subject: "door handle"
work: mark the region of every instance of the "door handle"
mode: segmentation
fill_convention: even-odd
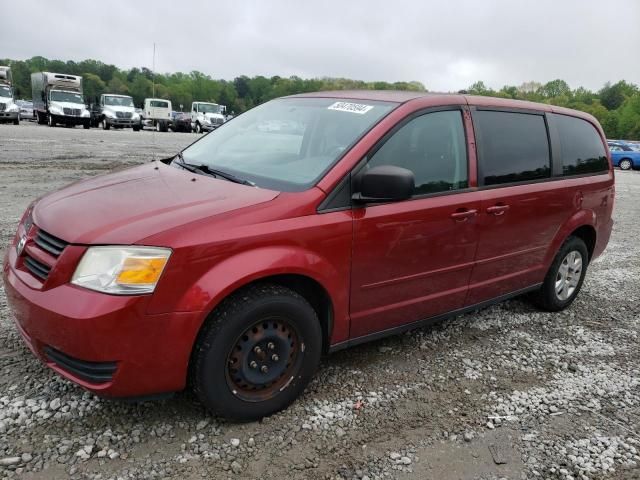
[[[477,215],[477,210],[475,209],[467,209],[465,210],[457,211],[451,214],[450,215],[451,218],[457,221],[466,221],[468,218],[473,217]]]
[[[495,206],[488,207],[486,211],[489,215],[490,214],[497,216],[503,215],[503,214],[510,209],[509,205],[493,205]]]

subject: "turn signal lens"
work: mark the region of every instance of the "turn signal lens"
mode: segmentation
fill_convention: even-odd
[[[117,278],[117,283],[124,285],[156,284],[167,262],[168,258],[142,258],[130,257],[125,260],[121,270]]]

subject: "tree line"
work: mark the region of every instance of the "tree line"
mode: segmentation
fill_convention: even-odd
[[[280,96],[323,90],[362,89],[428,91],[421,82],[370,82],[341,78],[321,78],[303,79],[296,76],[289,77],[239,76],[232,80],[214,79],[209,75],[196,71],[188,73],[155,73],[145,67],[122,70],[115,66],[95,60],[72,61],[50,60],[38,55],[27,60],[0,59],[0,65],[11,65],[16,97],[31,99],[30,76],[32,72],[49,71],[83,76],[85,99],[91,103],[102,93],[126,94],[132,96],[136,105],[140,106],[145,98],[154,96],[171,100],[175,109],[189,109],[192,101],[210,101],[226,105],[229,112],[240,113],[261,103]],[[595,116],[601,123],[608,138],[620,138],[640,140],[640,90],[637,85],[622,80],[613,84],[607,83],[599,91],[592,91],[582,87],[572,89],[565,81],[558,79],[546,83],[526,82],[518,86],[505,86],[498,90],[493,90],[480,81],[468,87],[465,93],[542,102],[584,111]]]

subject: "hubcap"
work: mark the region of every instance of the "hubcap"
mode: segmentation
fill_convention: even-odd
[[[630,169],[631,165],[630,161],[626,160],[624,160],[620,162],[620,168],[624,170],[626,170]]]
[[[226,376],[228,384],[235,395],[247,401],[263,401],[273,397],[286,387],[293,378],[302,361],[302,350],[298,332],[283,318],[269,318],[258,322],[248,329],[240,336],[228,355]]]
[[[581,253],[575,250],[568,253],[563,260],[558,271],[555,284],[555,289],[558,299],[563,301],[569,299],[574,293],[581,278],[583,261]]]

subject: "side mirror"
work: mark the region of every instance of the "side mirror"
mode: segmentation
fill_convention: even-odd
[[[413,195],[415,184],[414,174],[410,170],[395,166],[387,165],[381,165],[368,170],[360,177],[360,192],[353,194],[353,200],[362,203],[375,203],[406,200]]]

